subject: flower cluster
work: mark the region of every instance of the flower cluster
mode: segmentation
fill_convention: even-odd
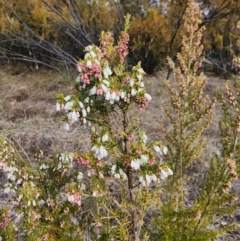
[[[173,175],[173,171],[169,168],[165,169],[167,170],[161,169],[160,175],[160,179],[163,180],[167,178],[169,176]]]
[[[168,151],[167,147],[166,146],[162,146],[157,145],[153,146],[153,149],[156,150],[154,151],[160,154],[161,155],[166,155]]]
[[[74,160],[75,163],[86,167],[89,169],[91,168],[91,164],[90,164],[89,160],[83,157],[75,157]]]
[[[151,173],[153,174],[145,173],[144,175],[140,175],[139,178],[139,182],[145,187],[149,186],[152,182],[157,182],[157,181],[166,179],[168,176],[173,175],[173,171],[168,167],[166,168],[160,167],[162,166],[157,163],[156,163],[154,158],[150,158],[148,154],[140,154],[140,156],[139,157],[132,160],[131,162],[131,166],[133,170],[137,170],[136,171],[141,169],[141,167],[148,166],[146,167],[152,166],[156,167],[156,169],[160,168],[159,177],[159,179],[156,174],[159,172]],[[156,143],[153,147],[154,151],[162,156],[167,154],[168,150],[166,146]],[[147,138],[145,134],[144,133],[145,141]]]
[[[20,156],[19,158],[15,150],[7,141],[2,138],[0,138],[0,170],[4,173],[6,174],[7,182],[3,185],[5,186],[4,191],[4,193],[8,194],[13,195],[17,194],[18,189],[22,184],[24,180],[32,179],[32,175],[30,175],[23,170],[19,169],[17,165],[17,161],[20,161]]]
[[[173,171],[169,168],[165,169],[165,171],[162,167],[160,173],[160,178],[159,178],[154,174],[147,174],[143,176],[139,176],[139,181],[144,187],[148,187],[152,182],[158,182],[159,180],[163,180],[167,178],[169,176],[173,175]]]
[[[79,206],[81,206],[81,196],[78,194],[73,194],[71,195],[72,194],[68,195],[68,200],[71,204],[75,204]]]
[[[111,170],[111,174],[117,179],[123,178],[121,179],[126,180],[127,180],[127,176],[125,172],[120,168],[117,168],[117,166],[115,163],[113,166],[112,164]]]
[[[53,171],[57,170],[62,172],[62,174],[66,173],[73,167],[74,155],[73,153],[67,153],[69,154],[62,153],[57,156],[58,160],[59,161],[57,166],[56,169],[54,167]],[[40,167],[42,167],[41,165]],[[47,167],[46,165],[45,167]]]
[[[102,146],[102,145],[98,147],[96,146],[97,145],[93,146],[91,150],[94,152],[94,156],[99,160],[100,160],[105,157],[107,157],[108,153],[104,146]]]
[[[115,54],[119,56],[119,61],[122,65],[124,62],[125,58],[128,54],[129,53],[127,45],[128,45],[129,40],[129,36],[126,32],[122,32],[122,35],[119,42],[117,47],[116,48]]]
[[[90,103],[89,98],[86,98],[82,101],[77,101],[73,99],[69,94],[68,96],[64,97],[60,104],[58,101],[56,104],[56,110],[59,111],[62,109],[66,111],[68,113],[67,117],[67,121],[64,126],[65,131],[66,130],[69,130],[70,125],[71,125],[76,122],[80,122],[79,121],[84,124],[88,123],[87,122],[86,118],[88,113],[90,112],[90,105],[92,104],[92,100]],[[89,124],[90,125],[91,125],[90,121]]]
[[[113,45],[113,39],[111,33],[102,33],[100,41],[100,47],[93,45],[88,46],[84,49],[86,53],[83,59],[79,60],[77,64],[77,70],[79,74],[76,80],[75,87],[76,90],[74,95],[65,97],[61,95],[57,96],[56,111],[63,109],[67,112],[67,121],[64,127],[68,131],[70,125],[76,122],[83,124],[89,123],[90,120],[96,118],[95,113],[101,109],[115,108],[117,106],[129,105],[136,103],[141,110],[146,107],[148,103],[152,98],[145,90],[143,81],[144,71],[139,64],[133,67],[131,72],[125,71],[124,61],[128,53],[128,46],[129,36],[126,30],[120,34],[120,38],[116,46]]]
[[[140,154],[140,157],[131,161],[131,167],[135,170],[141,169],[140,168],[140,166],[144,165],[148,162],[149,158],[149,156],[147,155],[142,154],[141,156]]]

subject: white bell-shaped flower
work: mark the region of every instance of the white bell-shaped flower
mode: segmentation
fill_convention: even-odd
[[[92,62],[89,60],[88,59],[86,64],[87,68],[92,68]]]
[[[163,154],[165,154],[166,155],[168,151],[168,149],[165,145],[162,149]]]
[[[112,72],[108,65],[103,69],[103,70],[104,77],[107,78],[108,78],[108,76],[112,75]]]
[[[147,163],[149,159],[148,155],[142,155],[141,154],[140,159],[139,163],[140,161],[140,165],[143,165]]]
[[[116,92],[114,91],[111,93],[110,100],[114,101],[116,98]]]
[[[104,142],[108,141],[108,134],[107,133],[102,136],[102,141]]]
[[[56,106],[56,111],[60,111],[61,107],[61,106],[57,101]]]
[[[147,93],[145,93],[144,96],[147,100],[148,101],[152,100],[152,97]]]
[[[76,82],[79,83],[81,82],[81,79],[79,75],[78,75],[76,79]]]
[[[167,170],[168,175],[171,175],[169,176],[173,175],[173,171],[169,168]]]
[[[120,95],[122,99],[124,99],[126,95],[126,92],[122,91]]]
[[[65,104],[64,108],[66,111],[71,110],[74,104],[73,101],[70,101]]]
[[[64,98],[64,99],[66,102],[70,100],[71,98],[71,96],[69,95]]]
[[[163,180],[167,178],[168,176],[168,174],[165,170],[161,169],[160,175],[160,179]]]
[[[147,144],[146,143],[148,138],[147,137],[145,133],[142,135],[142,139],[143,143]]]
[[[82,180],[83,178],[83,173],[81,172],[79,172],[77,178],[78,180]]]
[[[78,64],[77,66],[77,70],[78,72],[82,72],[82,70],[80,66]]]
[[[162,152],[159,146],[153,146],[154,151],[161,154]]]
[[[101,87],[104,93],[106,93],[110,90],[105,86],[107,85],[102,84]]]
[[[84,107],[83,103],[80,101],[79,100],[79,105],[82,110]]]
[[[134,79],[131,78],[129,83],[131,87],[132,86],[133,86],[135,82]]]
[[[89,91],[89,95],[92,96],[90,95],[95,95],[97,91],[97,87],[95,86],[93,86]]]
[[[116,169],[116,165],[114,164],[111,168],[111,173],[114,174],[115,174]]]
[[[158,181],[157,180],[157,176],[154,174],[152,174],[151,177],[154,182]]]
[[[116,179],[120,179],[120,174],[119,173],[115,173],[114,176]]]
[[[74,112],[69,112],[68,115],[68,120],[73,123],[77,121],[78,121],[79,118],[78,117],[77,112],[73,111]]]
[[[143,76],[139,74],[138,73],[137,78],[140,82],[143,78]]]
[[[140,164],[138,159],[134,159],[136,160],[132,160],[131,163],[131,167],[135,170],[141,169],[140,168]]]
[[[99,156],[100,158],[98,159],[101,159],[107,156],[108,154],[106,149],[102,146],[100,146],[99,151]]]
[[[106,100],[110,100],[111,94],[110,92],[107,92],[105,98]]]
[[[131,89],[131,96],[135,96],[137,92],[135,89]]]
[[[146,181],[148,186],[151,182],[151,178],[147,173],[146,177]]]
[[[82,109],[82,116],[85,117],[87,116],[87,113],[85,109]]]

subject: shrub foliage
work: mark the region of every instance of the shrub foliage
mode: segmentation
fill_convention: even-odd
[[[5,60],[14,59],[35,63],[37,69],[41,64],[61,71],[62,64],[67,67],[75,66],[77,58],[85,56],[83,50],[87,45],[100,43],[98,37],[101,31],[111,30],[117,38],[124,26],[124,16],[128,13],[132,14],[131,27],[129,31],[130,39],[130,54],[127,62],[134,66],[141,59],[145,72],[150,73],[166,64],[165,60],[168,55],[174,60],[181,47],[181,34],[183,27],[183,18],[187,5],[187,0],[169,1],[155,1],[143,0],[139,1],[89,0],[78,1],[52,0],[48,1],[44,0],[25,1],[24,5],[17,0],[0,0],[1,58]],[[239,16],[239,1],[228,0],[206,1],[197,1],[201,11],[206,14],[202,16],[202,25],[206,26],[203,42],[205,47],[205,56],[217,70],[231,72],[233,67],[232,65],[233,55],[238,53],[236,42],[238,31],[235,26]],[[57,67],[55,63],[59,63],[61,67]]]

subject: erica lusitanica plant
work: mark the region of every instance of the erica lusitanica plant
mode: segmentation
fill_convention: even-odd
[[[170,98],[170,104],[165,105],[165,112],[169,122],[167,124],[160,122],[160,128],[163,138],[165,144],[169,150],[166,162],[173,171],[174,175],[168,180],[164,189],[164,197],[159,207],[160,216],[155,218],[155,223],[158,230],[158,234],[157,238],[152,240],[174,240],[209,241],[236,227],[235,223],[223,221],[224,225],[220,224],[223,219],[226,215],[231,215],[238,206],[236,195],[232,191],[231,184],[237,178],[235,160],[229,155],[221,155],[220,151],[211,155],[206,156],[204,153],[211,153],[207,148],[211,148],[206,139],[208,128],[212,124],[216,100],[207,96],[204,90],[207,80],[206,76],[198,70],[202,63],[202,53],[203,47],[201,43],[202,35],[205,27],[200,27],[202,17],[200,11],[199,7],[193,0],[189,0],[187,8],[183,18],[184,22],[182,28],[182,47],[175,63],[168,57],[168,62],[173,74],[171,80],[165,82]],[[197,173],[191,171],[193,166],[198,169]],[[164,126],[169,126],[170,122],[170,129]],[[213,225],[218,222],[220,225]]]
[[[125,28],[121,33],[116,46],[111,32],[105,32],[101,34],[99,47],[93,45],[86,47],[85,58],[77,62],[77,70],[79,74],[76,80],[74,93],[68,96],[58,95],[57,110],[64,109],[67,113],[65,126],[67,130],[76,122],[83,126],[89,126],[91,130],[91,144],[89,152],[75,155],[74,161],[78,164],[87,168],[86,174],[91,182],[91,188],[99,211],[97,217],[93,217],[100,224],[105,236],[122,240],[139,240],[148,233],[144,228],[143,218],[147,211],[158,202],[163,180],[174,173],[163,161],[163,157],[168,151],[167,147],[160,141],[149,141],[145,131],[140,128],[137,118],[129,118],[129,111],[135,107],[141,111],[146,108],[152,97],[146,92],[143,79],[145,74],[139,63],[129,71],[127,67],[126,58],[128,54],[129,28],[129,16],[126,16]],[[107,184],[111,181],[118,191],[117,195],[110,192]],[[81,195],[86,191],[74,190]]]

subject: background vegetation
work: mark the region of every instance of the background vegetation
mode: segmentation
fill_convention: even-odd
[[[123,28],[124,17],[127,13],[131,13],[130,46],[129,64],[134,65],[141,59],[144,71],[151,73],[155,70],[165,66],[167,55],[176,61],[176,53],[181,49],[181,35],[183,18],[187,4],[187,0],[164,0],[160,1],[146,0],[80,0],[27,0],[23,3],[16,0],[0,0],[0,56],[2,61],[21,60],[32,63],[28,66],[36,68],[43,65],[59,70],[63,70],[62,66],[69,68],[75,68],[76,59],[83,57],[83,50],[86,45],[99,43],[99,33],[103,30],[113,31],[116,39]],[[240,2],[236,0],[197,0],[204,17],[200,27],[204,25],[206,29],[203,40],[206,58],[205,62],[211,65],[212,70],[225,73],[235,71],[232,63],[233,55],[237,55],[239,51],[236,42],[239,31],[236,27],[240,10]]]

